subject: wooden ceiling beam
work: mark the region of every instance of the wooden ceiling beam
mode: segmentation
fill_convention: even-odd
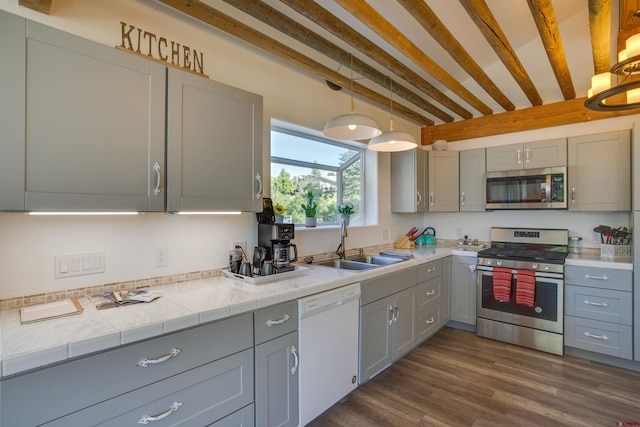
[[[638,114],[638,110],[631,110],[612,112],[598,112],[590,110],[584,107],[585,98],[577,99],[539,106],[456,122],[422,128],[421,141],[422,145],[430,145],[439,140],[445,140],[451,142],[489,136],[551,127],[629,115]]]
[[[343,86],[353,85],[353,93],[378,104],[383,108],[388,108],[390,104],[390,99],[355,82],[351,82],[349,78],[297,52],[293,49],[275,40],[197,0],[158,0],[161,2],[194,18],[221,30],[296,66],[310,73]],[[425,125],[432,125],[433,121],[414,111],[397,103],[394,107],[394,113],[404,116],[417,123]]]
[[[527,0],[530,9],[543,43],[558,83],[565,100],[574,99],[576,95],[569,70],[557,22],[551,0]]]
[[[594,70],[595,74],[600,74],[609,71],[610,67],[611,53],[611,42],[610,38],[611,28],[611,0],[589,0],[588,9],[589,7],[589,19],[591,42],[593,56]]]
[[[429,6],[422,0],[397,0],[406,10],[445,50],[491,97],[507,111],[515,110],[515,106],[497,86],[444,25]]]
[[[382,49],[348,26],[328,11],[312,1],[306,0],[279,0],[284,4],[325,29],[335,36],[386,68],[436,101],[457,115],[465,119],[474,117],[470,112],[455,102],[434,86]]]
[[[453,117],[416,94],[396,81],[391,85],[390,78],[376,70],[358,58],[354,57],[348,52],[305,27],[301,24],[263,2],[248,2],[244,0],[222,0],[225,2],[280,31],[306,45],[344,65],[353,64],[353,71],[382,86],[386,91],[393,87],[393,93],[431,114],[444,122],[453,122]]]
[[[357,0],[333,0],[338,4],[382,38],[388,43],[441,83],[463,99],[471,106],[484,115],[489,115],[493,113],[491,109],[448,73],[427,55],[423,52],[410,40],[365,1]]]
[[[483,35],[525,94],[533,106],[542,105],[543,101],[533,82],[529,76],[500,26],[484,0],[459,0],[460,2]]]
[[[19,6],[23,6],[41,13],[50,14],[52,4],[52,0],[19,0]]]

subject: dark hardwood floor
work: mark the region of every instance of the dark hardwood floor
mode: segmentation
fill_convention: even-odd
[[[309,427],[338,426],[350,427],[393,426],[492,426],[572,426],[640,426],[640,373],[601,364],[570,356],[557,356],[479,337],[470,332],[445,327],[433,337],[395,364],[350,394],[311,423]]]

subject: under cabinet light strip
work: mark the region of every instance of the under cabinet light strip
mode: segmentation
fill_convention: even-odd
[[[239,215],[242,213],[239,211],[178,211],[176,212],[172,212],[172,214],[185,215]]]
[[[30,211],[25,213],[28,215],[35,216],[92,216],[99,215],[112,216],[117,215],[121,216],[126,215],[144,215],[144,212],[130,211],[116,211],[112,212],[106,211],[102,212],[94,211],[89,212],[69,211],[70,212],[62,211]]]

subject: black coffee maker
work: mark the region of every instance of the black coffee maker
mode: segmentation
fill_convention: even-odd
[[[294,224],[271,223],[273,224],[258,223],[258,245],[267,249],[267,260],[272,260],[278,272],[284,272],[293,270],[294,268],[290,263],[298,260],[297,249],[296,245],[290,242],[295,238],[295,228]],[[290,253],[293,249],[293,255]]]

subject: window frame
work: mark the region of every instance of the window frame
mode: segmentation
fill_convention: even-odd
[[[270,149],[269,176],[272,177],[271,165],[274,163],[312,169],[317,169],[334,172],[336,173],[336,206],[343,202],[343,173],[357,162],[360,161],[360,200],[356,202],[358,205],[359,220],[355,222],[355,225],[365,225],[365,187],[366,165],[365,156],[366,148],[354,141],[338,141],[321,136],[312,134],[313,130],[306,131],[288,128],[280,125],[272,124],[269,132],[276,132],[303,139],[310,140],[324,144],[340,147],[357,152],[358,153],[340,166],[335,166],[309,162],[274,156],[271,155],[271,147]],[[326,222],[318,223],[318,226],[335,226],[339,225],[339,221],[336,215],[336,222]],[[295,225],[305,225],[303,223]]]

